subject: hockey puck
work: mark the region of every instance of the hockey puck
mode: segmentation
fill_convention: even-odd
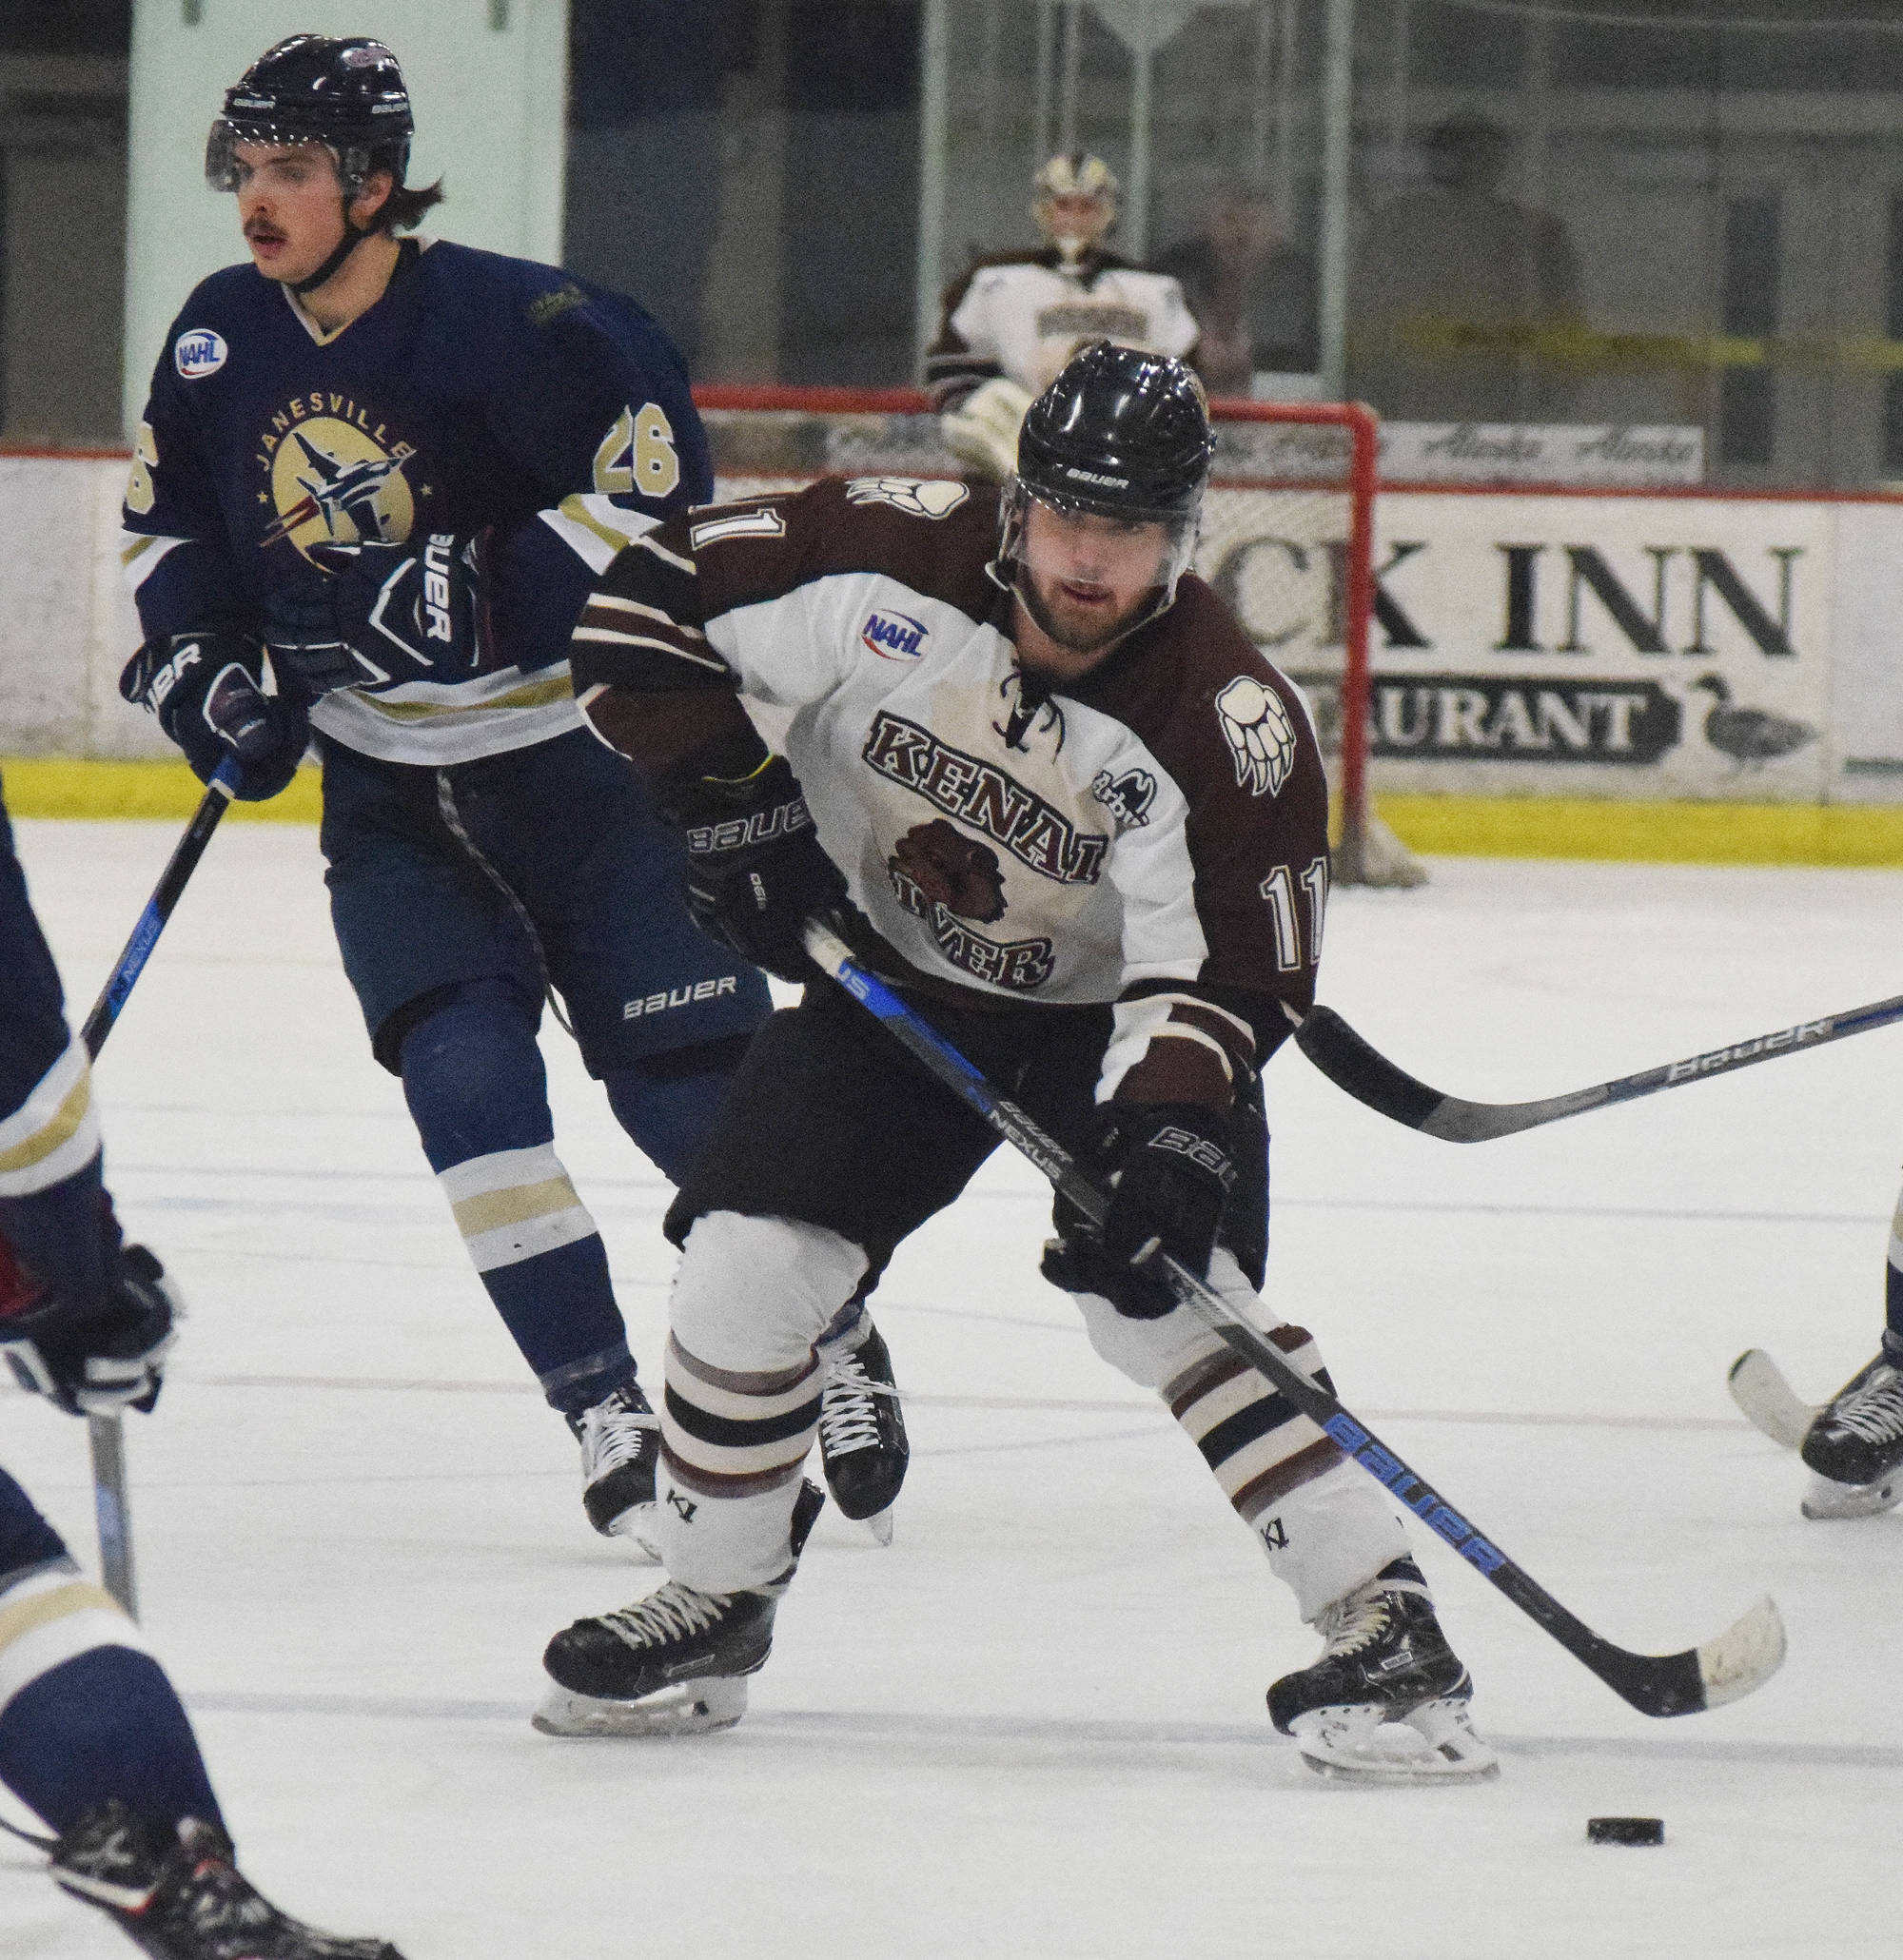
[[[1591,1844],[1605,1844],[1638,1847],[1662,1845],[1664,1838],[1663,1819],[1653,1817],[1604,1816],[1588,1818],[1586,1839]]]

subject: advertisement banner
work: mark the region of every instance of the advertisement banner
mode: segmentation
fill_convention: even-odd
[[[1836,508],[1819,501],[1415,492],[1384,494],[1377,505],[1370,747],[1378,783],[1397,792],[1774,801],[1822,801],[1832,775],[1831,684]],[[1341,553],[1323,537],[1295,540],[1289,501],[1238,493],[1198,564],[1237,609],[1256,639],[1308,692],[1326,736],[1338,714],[1341,640]]]

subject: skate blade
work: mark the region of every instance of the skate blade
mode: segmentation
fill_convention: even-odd
[[[614,1519],[607,1534],[618,1540],[633,1553],[638,1562],[657,1565],[661,1563],[656,1528],[657,1507],[651,1502],[633,1506]]]
[[[544,1735],[571,1737],[694,1735],[732,1728],[743,1717],[748,1700],[746,1676],[710,1676],[660,1692],[634,1702],[588,1696],[551,1682],[543,1699],[531,1717],[532,1726]]]
[[[1466,1702],[1442,1699],[1423,1703],[1402,1717],[1387,1719],[1380,1710],[1359,1705],[1317,1709],[1294,1719],[1292,1734],[1306,1766],[1327,1778],[1366,1783],[1458,1783],[1482,1780],[1499,1774],[1499,1758],[1473,1729]]]
[[[867,1529],[875,1542],[882,1547],[891,1546],[893,1535],[893,1507],[889,1506],[864,1521]]]
[[[1800,1505],[1801,1515],[1809,1520],[1825,1520],[1854,1519],[1876,1515],[1903,1503],[1903,1466],[1883,1478],[1865,1485],[1844,1484],[1813,1472]]]

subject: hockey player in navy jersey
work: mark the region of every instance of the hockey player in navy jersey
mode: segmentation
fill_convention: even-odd
[[[646,1543],[657,1435],[612,1290],[602,1243],[556,1154],[536,1028],[551,990],[626,1132],[677,1184],[695,1156],[723,1087],[770,1005],[760,973],[695,932],[680,900],[681,849],[630,774],[587,735],[571,694],[568,641],[591,581],[633,537],[711,494],[710,460],[677,353],[633,301],[533,263],[406,235],[441,194],[405,184],[412,114],[397,58],[378,41],[299,35],[269,49],[228,92],[206,148],[209,183],[233,193],[251,261],[203,282],[176,318],[157,367],[126,495],[127,559],[147,639],[124,676],[203,776],[233,752],[245,765],[241,798],[277,794],[314,735],[324,764],[323,846],[338,941],[379,1062],[400,1075],[425,1150],[485,1286],[548,1398],[580,1440],[586,1510],[596,1528]],[[895,1497],[905,1460],[883,1343],[855,1301],[829,1340],[829,1479],[849,1516],[881,1514]]]
[[[1445,1637],[1390,1499],[1172,1293],[1153,1263],[1160,1249],[1199,1274],[1301,1369],[1325,1382],[1316,1343],[1264,1303],[1268,1149],[1259,1070],[1312,1003],[1327,885],[1326,779],[1305,705],[1208,586],[1186,573],[1214,444],[1199,383],[1182,362],[1100,342],[1074,357],[1029,411],[1002,506],[964,483],[872,477],[694,513],[637,540],[613,564],[582,617],[573,673],[590,724],[639,767],[689,841],[691,902],[708,929],[808,990],[759,1034],[665,1224],[683,1254],[671,1299],[657,1523],[669,1580],[648,1597],[555,1635],[540,1727],[569,1735],[695,1731],[738,1720],[812,1517],[800,1472],[820,1419],[817,1341],[900,1242],[957,1197],[999,1138],[806,958],[804,922],[826,917],[1113,1194],[1100,1227],[1060,1200],[1043,1275],[1072,1296],[1098,1354],[1161,1397],[1324,1642],[1321,1658],[1269,1687],[1270,1718],[1322,1770],[1373,1777],[1480,1777],[1496,1764],[1468,1719],[1472,1681]],[[786,754],[769,755],[742,701],[770,703],[784,720]],[[639,642],[587,634],[630,616],[647,623]]]
[[[107,1911],[147,1953],[174,1960],[401,1960],[382,1941],[332,1939],[283,1916],[242,1877],[186,1715],[137,1628],[107,1593],[82,1579],[62,1540],[12,1478],[0,1469],[0,1782],[50,1827],[51,1876],[71,1894]],[[0,805],[0,1351],[20,1385],[77,1416],[153,1407],[172,1338],[177,1300],[158,1260],[144,1246],[125,1245],[103,1177],[101,1138],[85,1049],[66,1028],[59,976],[30,907],[2,799]]]

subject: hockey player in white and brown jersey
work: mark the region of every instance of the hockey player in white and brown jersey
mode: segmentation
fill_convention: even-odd
[[[689,514],[648,533],[614,562],[580,617],[570,662],[590,725],[638,766],[689,843],[689,903],[703,930],[774,971],[813,984],[759,1034],[666,1224],[683,1254],[671,1306],[657,1528],[670,1581],[642,1602],[556,1636],[541,1725],[557,1733],[644,1733],[736,1721],[813,1511],[800,1480],[819,1411],[815,1343],[903,1238],[957,1196],[997,1139],[805,958],[803,921],[824,916],[1115,1192],[1101,1232],[1060,1205],[1044,1275],[1074,1295],[1098,1352],[1164,1398],[1327,1643],[1321,1660],[1270,1689],[1270,1715],[1319,1765],[1363,1774],[1474,1776],[1493,1767],[1466,1716],[1472,1683],[1443,1637],[1392,1507],[1322,1433],[1174,1300],[1152,1264],[1160,1247],[1211,1282],[1303,1368],[1321,1370],[1313,1340],[1263,1307],[1267,1152],[1258,1071],[1311,1001],[1327,884],[1325,776],[1303,702],[1206,584],[1185,573],[1213,444],[1198,383],[1180,363],[1101,343],[1076,356],[1031,410],[1000,516],[967,484],[872,477]],[[742,701],[784,729],[783,755],[770,754]]]

